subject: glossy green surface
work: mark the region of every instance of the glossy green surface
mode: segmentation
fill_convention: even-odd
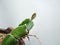
[[[19,38],[26,34],[26,26],[24,25],[22,25],[14,29],[11,33],[14,37],[18,39]]]
[[[11,35],[7,35],[4,39],[4,40],[3,40],[2,45],[14,45],[17,42],[18,38],[19,38],[25,35],[27,32],[25,31],[32,29],[32,27],[35,25],[33,23],[32,21],[36,17],[36,13],[33,13],[33,15],[32,16],[31,19],[28,18],[28,19],[26,19],[24,21],[22,21],[22,23],[19,24],[19,26],[13,30],[11,31],[11,33],[10,33]],[[11,36],[12,35],[12,36]]]
[[[4,39],[1,45],[14,45],[17,41],[17,39],[16,39],[10,35],[7,35]]]

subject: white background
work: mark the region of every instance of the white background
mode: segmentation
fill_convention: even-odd
[[[32,14],[32,13],[36,12],[37,13],[37,17],[35,18],[33,22],[34,22],[35,25],[34,26],[30,33],[30,34],[34,34],[38,36],[40,38],[41,44],[42,45],[60,45],[60,0],[0,0],[0,28],[6,28],[10,26],[15,27],[13,28],[17,27],[20,22],[26,18],[30,18]],[[30,45],[40,45],[34,37],[30,37],[31,41],[30,39]],[[29,43],[26,38],[25,41],[26,45],[29,45]]]

